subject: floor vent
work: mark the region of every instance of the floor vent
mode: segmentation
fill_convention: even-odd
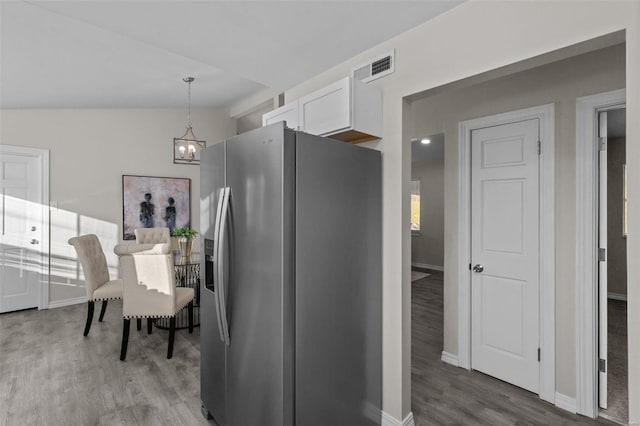
[[[367,63],[354,68],[353,68],[351,73],[353,77],[364,82],[369,82],[394,72],[395,52],[393,49],[392,51],[378,57]]]

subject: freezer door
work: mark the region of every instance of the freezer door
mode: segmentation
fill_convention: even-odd
[[[201,364],[201,398],[203,405],[203,411],[208,411],[220,425],[226,424],[225,389],[225,345],[220,336],[220,323],[218,318],[219,314],[216,299],[217,295],[216,288],[218,284],[214,275],[214,231],[220,189],[225,186],[225,141],[208,147],[202,152],[200,170],[200,230],[203,241],[203,256],[201,256],[201,275],[200,280],[201,286],[200,313],[201,317],[200,336]]]
[[[379,425],[381,421],[381,336],[382,332],[381,277],[382,244],[381,157],[380,152],[298,132],[297,146],[296,187],[295,294],[296,304],[295,357],[295,417],[297,426],[352,425]]]
[[[293,183],[285,176],[293,176],[293,131],[285,130],[282,122],[234,137],[227,142],[227,185],[230,189],[231,231],[233,252],[229,256],[229,278],[227,299],[230,344],[227,350],[227,426],[248,425],[274,426],[291,425],[293,420],[292,367],[292,281],[293,262],[285,257],[292,254]]]

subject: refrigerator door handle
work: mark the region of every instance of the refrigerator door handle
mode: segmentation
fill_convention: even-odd
[[[222,208],[218,244],[218,287],[220,312],[220,316],[222,324],[223,340],[228,347],[230,343],[229,326],[228,324],[227,305],[226,284],[224,280],[224,264],[225,260],[224,255],[224,247],[227,231],[227,227],[230,217],[230,187],[223,188],[224,194]]]
[[[224,342],[225,340],[222,326],[220,294],[219,293],[221,287],[221,283],[218,279],[219,275],[218,271],[220,266],[219,255],[220,225],[222,214],[222,208],[225,188],[221,188],[219,194],[214,226],[214,236],[213,259],[213,275],[214,299],[216,310],[217,322],[220,340]]]

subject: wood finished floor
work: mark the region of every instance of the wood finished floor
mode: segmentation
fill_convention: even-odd
[[[126,363],[119,361],[121,334],[121,303],[111,301],[104,322],[97,323],[97,313],[88,338],[82,336],[87,305],[80,305],[41,311],[31,310],[0,315],[0,425],[209,425],[200,414],[199,379],[199,327],[190,335],[184,330],[177,331],[173,359],[166,360],[167,331],[155,329],[150,337],[144,328],[138,332],[132,324]],[[412,283],[412,407],[416,425],[575,425],[613,424],[601,419],[597,422],[568,413],[540,400],[537,396],[490,377],[451,366],[440,361],[442,346],[442,272],[430,271],[431,276]]]
[[[176,331],[173,359],[166,359],[168,331],[154,328],[152,336],[147,335],[145,321],[141,331],[136,330],[135,321],[132,322],[126,362],[119,361],[119,355],[122,329],[122,302],[114,301],[109,303],[104,322],[98,323],[98,307],[88,338],[82,337],[87,308],[86,304],[42,311],[30,310],[0,315],[0,425],[208,425],[200,413],[199,344],[199,327],[190,336],[186,330]]]
[[[541,400],[534,394],[483,374],[455,367],[440,361],[443,344],[443,272],[426,270],[433,275],[412,283],[412,409],[416,426],[435,425],[584,425],[615,425],[603,419],[594,420],[581,416],[573,415]]]
[[[616,420],[624,424],[628,423],[628,363],[627,340],[627,302],[613,299],[608,299],[608,387],[607,391],[608,397],[608,409],[599,411],[604,415]]]

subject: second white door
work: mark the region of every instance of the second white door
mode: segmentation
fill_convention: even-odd
[[[0,145],[0,313],[36,307],[40,306],[41,293],[47,282],[45,277],[48,263],[48,253],[46,245],[42,244],[44,232],[46,211],[48,207],[44,203],[42,153],[30,149]]]
[[[539,157],[538,146],[540,127],[538,118],[474,130],[471,139],[471,269],[471,364],[472,368],[533,392],[539,393]]]

